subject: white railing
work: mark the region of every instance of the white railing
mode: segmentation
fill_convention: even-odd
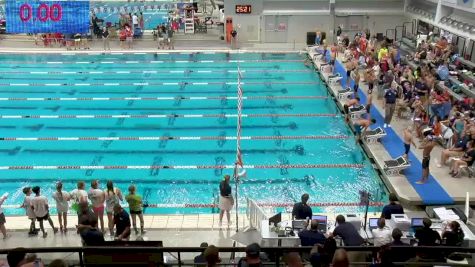
[[[258,206],[258,205],[253,199],[247,198],[247,205],[246,214],[249,221],[249,228],[251,229],[255,229],[259,231],[261,230],[261,222],[264,220],[268,220],[269,217],[266,214],[262,208]]]

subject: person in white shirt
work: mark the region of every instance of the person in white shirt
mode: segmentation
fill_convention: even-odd
[[[79,203],[87,203],[88,201],[88,195],[86,191],[85,190],[85,182],[81,181],[80,180],[77,184],[77,188],[70,192],[70,199],[74,201],[73,202],[72,209],[76,211],[79,217],[80,214],[79,205]]]
[[[58,229],[54,227],[53,221],[51,219],[49,215],[49,210],[48,201],[46,197],[40,195],[40,187],[36,186],[31,190],[35,193],[35,197],[31,200],[31,205],[37,220],[39,221],[40,227],[41,230],[43,234],[43,238],[47,238],[47,233],[44,228],[43,221],[47,220],[52,228],[55,235],[58,231]]]
[[[24,189],[23,187],[23,192],[25,195],[24,201],[21,207],[25,209],[25,212],[29,220],[31,221],[28,235],[36,235],[38,234],[35,223],[36,223],[36,217],[32,209],[31,205],[31,201],[33,197],[32,195],[31,197],[32,192],[31,187],[25,187]]]
[[[385,219],[383,218],[379,218],[377,223],[378,227],[377,229],[373,229],[372,232],[373,238],[374,238],[373,242],[375,247],[380,247],[384,245],[388,244],[392,242],[392,232],[390,228],[385,226]]]
[[[132,17],[132,21],[134,29],[135,30],[139,25],[138,21],[138,17],[137,14],[134,14]]]
[[[53,198],[56,202],[57,211],[58,215],[58,219],[60,226],[60,231],[66,233],[67,231],[67,213],[68,213],[70,196],[68,192],[62,190],[63,186],[62,182],[58,182],[56,185],[56,192],[53,193]]]
[[[92,207],[94,213],[97,217],[100,223],[101,231],[104,232],[104,210],[105,194],[103,190],[99,189],[99,181],[95,180],[91,182],[91,188],[89,191],[88,196],[91,201]]]

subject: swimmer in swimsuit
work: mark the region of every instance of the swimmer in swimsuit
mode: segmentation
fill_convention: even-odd
[[[376,120],[374,119],[358,119],[360,120],[356,120],[353,124],[353,126],[355,130],[355,134],[356,140],[355,138],[356,143],[358,142],[365,133],[368,127],[376,122]]]

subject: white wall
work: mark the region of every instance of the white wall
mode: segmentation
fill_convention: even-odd
[[[369,28],[372,35],[376,34],[377,33],[381,33],[385,34],[387,28],[388,29],[393,29],[397,26],[402,26],[403,22],[410,21],[412,20],[407,19],[403,16],[389,15],[374,15],[372,16],[366,16],[365,25]]]
[[[288,35],[287,39],[289,43],[295,42],[298,43],[306,43],[306,36],[307,32],[314,32],[317,30],[327,32],[327,36],[329,31],[328,26],[329,15],[319,15],[317,16],[290,16],[289,19],[288,31]]]

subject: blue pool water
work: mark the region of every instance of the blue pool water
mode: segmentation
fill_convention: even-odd
[[[312,203],[359,202],[359,190],[371,191],[377,202],[385,198],[385,189],[339,113],[332,99],[319,99],[314,96],[328,96],[327,91],[316,72],[303,64],[304,56],[294,53],[285,54],[257,53],[224,54],[220,53],[171,54],[45,55],[0,55],[0,116],[0,127],[2,131],[0,143],[0,166],[140,166],[163,165],[169,166],[220,165],[233,165],[236,155],[236,140],[149,140],[11,141],[3,138],[80,137],[236,137],[237,91],[238,67],[242,72],[242,86],[244,94],[243,114],[251,116],[242,118],[242,137],[265,136],[278,138],[262,140],[242,140],[243,163],[250,165],[347,164],[362,164],[363,168],[249,168],[239,190],[241,205],[247,195],[262,203],[294,203],[305,192],[310,194]],[[25,186],[41,185],[46,196],[50,197],[56,181],[62,180],[67,190],[73,190],[77,181],[99,179],[103,187],[109,178],[125,193],[130,183],[135,183],[150,204],[158,204],[164,207],[147,209],[147,213],[208,213],[216,210],[211,208],[180,208],[175,206],[186,204],[213,204],[218,194],[218,184],[224,174],[232,174],[232,169],[203,169],[46,169],[0,170],[0,193],[9,192],[10,196],[5,204],[7,214],[21,214],[22,210],[13,207],[23,201],[21,189]],[[60,115],[168,115],[144,118],[56,118]],[[279,136],[343,136],[349,138],[337,139],[279,139]],[[359,211],[358,207],[341,208],[332,206],[316,209],[320,211],[348,210]],[[83,100],[79,98],[119,98],[116,100]],[[308,114],[336,114],[336,117],[316,117]],[[206,115],[212,117],[186,116],[182,115]],[[140,100],[123,100],[135,96]],[[260,117],[252,117],[253,114],[265,114]],[[142,98],[160,98],[147,101]],[[53,116],[48,118],[34,116]]]

